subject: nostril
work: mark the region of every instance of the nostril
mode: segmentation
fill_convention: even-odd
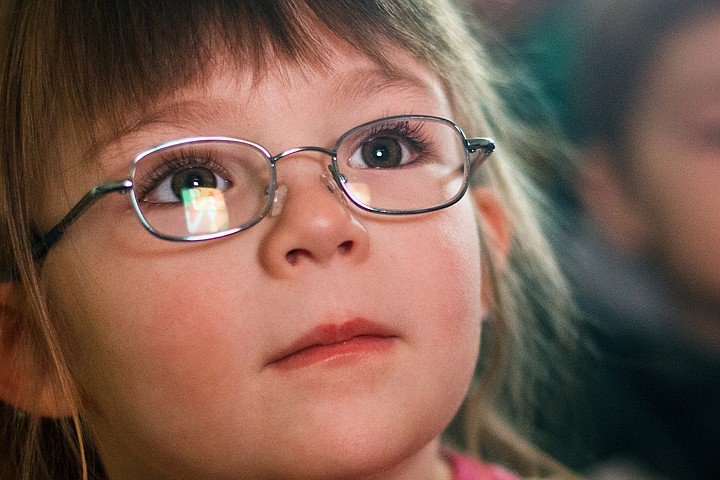
[[[353,247],[354,246],[354,242],[350,240],[349,240],[342,243],[338,246],[338,252],[341,254],[345,254],[349,252]]]
[[[299,251],[298,249],[293,249],[286,253],[286,258],[287,262],[291,265],[295,265],[298,263]]]
[[[297,265],[300,261],[302,256],[311,257],[313,256],[308,250],[302,249],[292,249],[286,253],[286,261],[291,265]],[[354,247],[354,243],[351,239],[338,245],[337,252],[342,255],[349,253]]]

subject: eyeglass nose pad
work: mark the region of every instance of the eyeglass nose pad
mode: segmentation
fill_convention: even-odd
[[[270,217],[274,217],[281,214],[286,196],[287,196],[287,187],[281,184],[276,187],[272,207],[270,213]]]
[[[347,199],[344,193],[338,186],[336,182],[333,177],[329,176],[326,174],[322,174],[321,177],[323,180],[327,189],[332,193],[340,200],[343,205],[347,205]]]

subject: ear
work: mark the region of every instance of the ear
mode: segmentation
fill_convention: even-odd
[[[477,220],[481,223],[482,240],[489,251],[495,270],[501,270],[506,267],[512,239],[512,228],[511,223],[497,196],[490,189],[483,187],[474,187],[471,192],[480,218]],[[491,298],[493,297],[492,286],[490,282],[482,281],[481,300],[483,308],[491,303]],[[487,275],[487,267],[483,267],[483,276]]]
[[[0,400],[28,413],[44,417],[58,418],[67,416],[73,412],[59,407],[51,379],[46,365],[41,364],[29,341],[23,341],[23,323],[21,303],[15,285],[11,282],[0,282]]]
[[[629,253],[639,252],[646,247],[648,240],[648,228],[640,206],[627,187],[627,180],[623,181],[622,175],[609,156],[608,152],[602,148],[591,148],[582,152],[582,157],[579,181],[577,187],[578,194],[584,206],[586,213],[598,231],[617,247]]]
[[[472,195],[482,223],[483,241],[486,242],[496,266],[502,267],[506,264],[512,239],[512,229],[510,221],[497,196],[489,189],[485,187],[475,187],[472,191]]]

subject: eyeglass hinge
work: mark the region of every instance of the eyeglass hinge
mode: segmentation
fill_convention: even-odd
[[[466,147],[470,153],[474,153],[478,150],[483,150],[487,154],[492,153],[495,149],[495,144],[493,140],[486,138],[472,138],[467,140]]]

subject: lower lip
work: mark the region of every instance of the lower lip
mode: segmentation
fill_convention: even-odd
[[[326,345],[318,345],[309,347],[273,363],[272,367],[279,370],[286,371],[298,369],[317,364],[330,365],[341,365],[358,360],[366,356],[384,353],[392,349],[395,343],[395,337],[387,337],[367,335],[361,335],[342,342]]]

